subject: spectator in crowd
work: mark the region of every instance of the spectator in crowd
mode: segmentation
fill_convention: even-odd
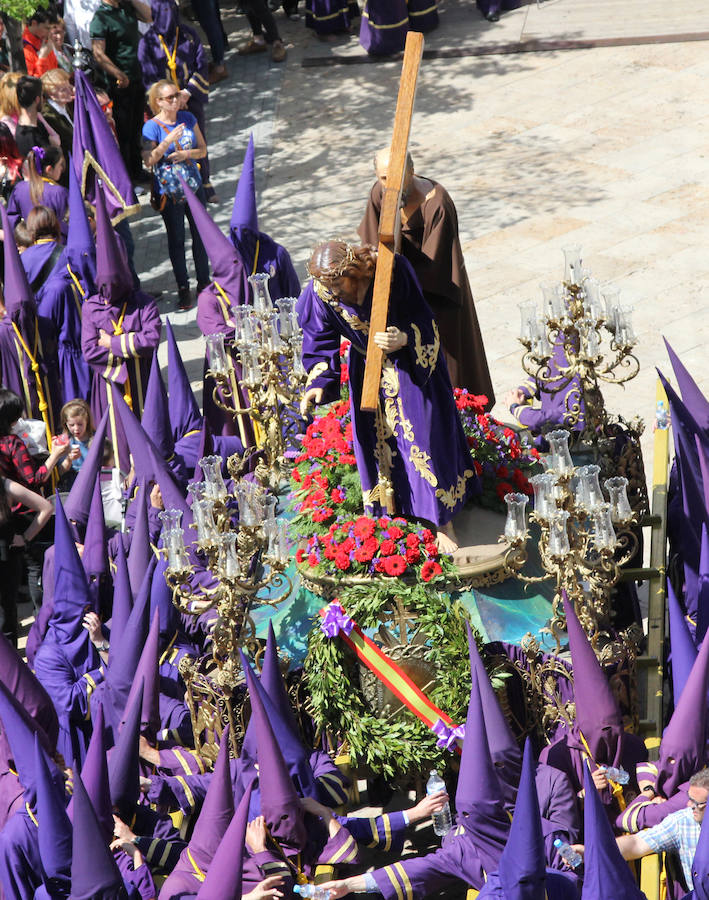
[[[8,205],[8,215],[13,228],[22,220],[27,221],[29,213],[35,206],[42,205],[54,211],[60,223],[64,223],[65,232],[68,209],[68,190],[58,183],[66,167],[66,161],[60,148],[52,146],[45,150],[34,146],[27,155],[27,180],[18,183],[12,192]]]
[[[252,38],[238,49],[238,54],[245,55],[266,51],[270,45],[271,51],[271,56],[274,62],[282,62],[286,57],[286,49],[280,37],[276,23],[272,13],[268,7],[266,0],[243,0],[242,7],[246,15],[253,33]]]
[[[64,154],[67,159],[72,151],[73,131],[73,116],[74,88],[71,82],[69,74],[61,68],[56,68],[46,73],[41,77],[45,102],[41,111],[45,121],[49,123],[59,136]],[[68,168],[60,180],[61,184],[68,188]]]
[[[43,528],[53,515],[53,507],[51,502],[38,494],[9,479],[0,476],[0,562],[2,562],[3,576],[0,580],[0,604],[4,619],[2,627],[3,633],[13,645],[17,645],[18,630],[17,601],[22,575],[22,561],[23,551]],[[14,516],[11,506],[20,506],[38,513],[30,523]]]
[[[148,93],[150,107],[155,116],[143,125],[144,155],[145,164],[153,169],[154,191],[160,198],[160,210],[168,236],[168,249],[178,289],[179,309],[188,309],[193,305],[185,259],[184,239],[185,235],[184,218],[187,214],[192,236],[192,248],[199,292],[210,282],[208,258],[198,230],[186,202],[179,175],[190,185],[202,204],[207,202],[197,162],[206,156],[206,144],[196,119],[190,112],[179,108],[180,92],[173,82],[163,79],[153,85]]]
[[[152,0],[151,6],[153,22],[150,28],[142,37],[138,52],[146,91],[161,78],[171,80],[180,90],[179,104],[181,109],[186,109],[195,116],[200,131],[207,142],[205,108],[208,99],[209,85],[207,77],[207,58],[199,36],[196,31],[180,19],[177,5],[171,0]],[[200,163],[200,173],[208,202],[216,202],[217,198],[209,176],[209,160],[206,156]]]
[[[201,0],[193,5],[193,9],[199,23],[207,37],[212,56],[212,61],[209,65],[209,74],[208,79],[210,84],[214,84],[228,78],[228,71],[224,63],[224,57],[227,40],[222,21],[219,0]]]
[[[52,43],[57,62],[57,66],[62,70],[70,74],[73,69],[73,51],[71,45],[66,42],[66,28],[63,18],[57,18],[50,26],[49,31],[50,39]]]
[[[22,159],[17,148],[14,138],[6,124],[0,122],[0,195],[6,203],[15,185],[22,180]]]
[[[11,62],[10,58],[9,45],[6,36],[4,22],[0,18],[0,72],[5,72],[9,71]]]
[[[8,72],[0,78],[0,123],[5,124],[16,140],[16,130],[21,110],[18,100],[17,91],[18,84],[24,76],[18,72]],[[40,112],[37,117],[38,121],[44,125],[52,143],[59,145],[59,138],[55,131],[46,121]]]
[[[150,6],[140,0],[133,0],[129,3],[122,3],[118,0],[102,0],[92,19],[90,29],[94,58],[104,74],[107,90],[113,102],[113,112],[121,155],[134,182],[143,184],[149,180],[149,175],[143,171],[140,148],[140,131],[143,121],[144,93],[138,56],[139,33],[138,20],[150,23],[152,19]]]
[[[58,63],[53,44],[50,37],[50,26],[55,20],[54,14],[46,10],[39,8],[29,17],[22,36],[23,50],[28,76],[40,77],[44,72],[57,67]]]
[[[35,145],[47,150],[52,144],[59,147],[61,142],[56,132],[52,129],[51,134],[39,112],[43,101],[42,81],[38,78],[27,76],[22,76],[17,83],[17,102],[20,110],[15,131],[15,139],[19,152],[24,158]]]

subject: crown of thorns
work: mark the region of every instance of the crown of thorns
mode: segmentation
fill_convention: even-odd
[[[326,274],[320,276],[320,280],[327,279],[335,279],[343,276],[349,267],[353,265],[357,259],[354,248],[345,238],[335,238],[328,241],[321,241],[312,248],[310,255],[311,259],[316,249],[324,243],[332,242],[344,244],[345,248],[345,254],[343,259],[336,265],[329,267]],[[312,277],[315,277],[310,268],[310,262],[308,262],[307,267],[308,274]]]

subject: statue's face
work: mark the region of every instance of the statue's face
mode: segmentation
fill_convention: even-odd
[[[343,301],[350,304],[357,304],[359,301],[359,280],[350,276],[340,276],[329,281],[328,286],[334,295]]]

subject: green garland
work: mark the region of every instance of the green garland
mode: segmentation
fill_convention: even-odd
[[[436,735],[405,707],[388,720],[378,718],[367,705],[360,688],[357,657],[340,638],[328,639],[317,626],[310,633],[308,654],[305,661],[305,676],[315,722],[321,729],[329,729],[348,749],[354,767],[363,766],[372,772],[389,778],[415,775],[434,767],[440,771],[451,759],[451,753],[436,746]],[[429,698],[457,724],[465,721],[470,689],[470,675],[464,609],[446,593],[436,590],[434,583],[406,585],[373,581],[371,585],[343,588],[338,597],[347,612],[362,629],[376,627],[380,622],[380,611],[386,603],[399,598],[408,611],[415,614],[429,647],[425,658],[435,666],[438,674],[435,687],[427,692]],[[481,637],[475,632],[479,647]]]

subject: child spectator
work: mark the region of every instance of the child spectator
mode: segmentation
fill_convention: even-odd
[[[62,177],[66,167],[66,162],[61,148],[52,146],[45,149],[35,145],[27,155],[28,176],[26,181],[19,182],[12,192],[8,205],[8,215],[13,228],[23,219],[27,222],[28,215],[32,208],[41,205],[53,210],[65,235],[67,230],[68,200],[68,190],[58,183]]]
[[[61,409],[61,421],[63,436],[68,438],[70,447],[67,458],[71,463],[70,469],[62,478],[60,485],[60,490],[68,490],[73,483],[88,453],[90,443],[95,431],[89,406],[87,402],[81,399],[75,399],[66,403]]]

